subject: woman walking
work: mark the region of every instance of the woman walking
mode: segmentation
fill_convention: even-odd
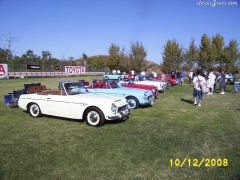
[[[193,89],[194,105],[199,105],[197,106],[201,107],[201,104],[203,100],[203,86],[206,86],[206,81],[204,77],[202,75],[201,71],[199,70],[198,69],[197,74],[193,79],[194,91]]]

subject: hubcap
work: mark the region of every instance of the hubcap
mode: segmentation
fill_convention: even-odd
[[[129,99],[128,101],[127,99],[128,106],[131,110],[132,109],[136,107],[136,101],[133,99]]]
[[[34,116],[38,116],[39,112],[39,107],[38,106],[34,104],[34,105],[31,106],[30,110],[32,115]]]
[[[100,118],[99,114],[95,111],[90,111],[87,116],[87,118],[88,122],[92,125],[97,125],[99,123],[100,119]]]

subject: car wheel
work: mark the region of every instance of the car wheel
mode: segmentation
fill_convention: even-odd
[[[126,98],[127,100],[128,105],[129,109],[137,109],[139,106],[139,101],[137,100],[138,99],[132,96],[130,96]]]
[[[172,84],[168,82],[167,85],[168,90],[170,87],[171,89]]]
[[[41,111],[39,106],[35,103],[34,103],[30,105],[29,108],[29,112],[31,116],[36,117],[40,117],[41,115]]]
[[[103,125],[105,120],[104,116],[101,110],[97,108],[93,108],[95,107],[91,108],[90,108],[86,111],[85,116],[86,123],[91,126],[94,126],[99,127]]]

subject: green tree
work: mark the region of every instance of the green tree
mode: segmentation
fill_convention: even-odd
[[[119,69],[120,61],[120,47],[118,45],[112,44],[111,45],[108,50],[109,55],[108,66],[110,69],[111,70],[115,69]]]
[[[45,60],[51,60],[52,56],[52,54],[48,51],[42,51],[42,60],[43,60],[47,61]]]
[[[164,45],[163,56],[163,65],[162,63],[163,70],[167,71],[176,70],[180,70],[182,66],[183,58],[183,51],[179,44],[177,43],[175,39],[171,40],[168,40],[166,44]]]
[[[132,60],[132,67],[135,71],[139,72],[144,69],[145,69],[144,66],[144,61],[147,55],[147,52],[142,43],[141,43],[137,41],[133,43],[132,42],[131,47],[130,57]]]
[[[4,49],[0,48],[0,63],[7,63],[8,62],[8,58],[12,56],[11,53],[12,52],[8,49]]]
[[[206,69],[206,68],[210,68],[212,63],[213,53],[212,54],[211,40],[205,33],[201,38],[201,42],[199,55],[200,59],[198,62],[198,65],[203,68]]]
[[[53,70],[53,69],[52,54],[48,51],[42,51],[41,62],[41,63],[43,67],[43,71],[48,70]],[[49,66],[50,66],[50,68],[46,68]]]
[[[31,50],[27,50],[26,53],[26,57],[29,59],[33,60],[35,57],[34,52]]]
[[[224,47],[224,37],[219,34],[215,35],[217,36],[212,37],[212,47],[211,51],[212,55],[212,63],[216,63],[220,64],[225,63],[225,57],[224,52],[225,54]]]
[[[26,65],[27,64],[34,64],[36,61],[37,57],[32,50],[27,50],[25,54],[23,54],[21,58],[22,58]]]
[[[92,56],[94,57],[89,57],[88,60],[88,66],[91,71],[103,71],[107,70],[107,63],[106,63],[108,58],[105,56]]]
[[[123,71],[127,72],[131,69],[133,69],[132,64],[131,66],[131,61],[127,54],[126,55],[125,50],[123,47],[120,52],[120,64],[119,64],[121,71]]]
[[[194,63],[196,63],[198,61],[199,57],[199,50],[197,46],[196,46],[193,38],[192,38],[188,49],[187,50],[185,56],[186,60],[186,64],[189,69],[191,69],[193,67]]]
[[[235,68],[234,67],[236,63],[240,57],[240,53],[238,47],[238,42],[235,40],[231,40],[228,45],[228,46],[224,48],[225,54],[225,62],[229,69],[227,70],[233,71]]]

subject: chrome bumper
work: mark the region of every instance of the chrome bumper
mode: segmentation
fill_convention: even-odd
[[[125,120],[129,118],[130,111],[128,110],[124,110],[126,111],[122,111],[117,115],[111,116],[107,116],[108,119],[106,120]]]

